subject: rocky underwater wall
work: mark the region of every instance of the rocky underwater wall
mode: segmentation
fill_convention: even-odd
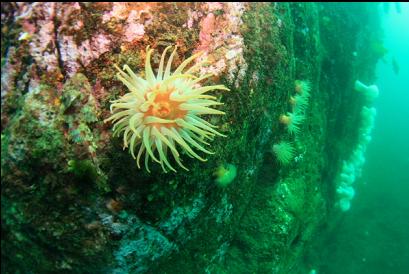
[[[380,39],[377,12],[373,4],[276,3],[1,3],[1,167],[2,273],[305,273],[314,268],[302,259],[317,231],[341,213],[337,191],[344,160],[349,159],[360,140],[361,112],[366,98],[354,89],[355,80],[373,84],[375,63],[385,52]],[[221,104],[213,107],[225,115],[202,115],[203,123],[214,125],[221,135],[210,139],[210,155],[194,150],[208,161],[188,157],[193,153],[178,151],[187,171],[178,166],[171,156],[168,161],[176,170],[165,173],[161,165],[150,160],[148,173],[143,162],[140,170],[127,148],[123,149],[123,134],[113,137],[112,123],[103,121],[110,117],[110,103],[130,91],[117,76],[116,64],[121,68],[127,64],[141,79],[149,78],[149,70],[145,70],[149,47],[153,49],[151,65],[156,73],[165,47],[175,46],[172,71],[198,51],[209,61],[199,69],[199,75],[212,74],[203,84],[222,85],[230,90],[210,91]]]

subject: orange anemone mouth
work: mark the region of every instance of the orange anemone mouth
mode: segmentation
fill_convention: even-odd
[[[303,90],[301,85],[300,84],[296,84],[295,87],[295,91],[300,94],[301,94]]]
[[[291,123],[291,118],[289,116],[285,115],[281,115],[280,118],[280,122],[287,125]]]
[[[153,95],[147,96],[153,98],[153,100],[151,99],[150,105],[148,109],[144,114],[144,118],[151,116],[157,117],[162,119],[169,120],[169,123],[152,123],[149,125],[159,128],[160,126],[164,126],[169,128],[174,127],[178,128],[179,126],[173,121],[179,118],[184,118],[188,112],[180,108],[181,102],[174,101],[170,99],[170,94],[176,90],[172,87],[161,93],[159,90],[152,91]]]

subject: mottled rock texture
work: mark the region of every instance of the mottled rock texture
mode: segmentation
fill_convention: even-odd
[[[307,273],[312,267],[302,259],[317,228],[325,224],[329,215],[335,214],[335,175],[356,141],[361,100],[352,88],[355,79],[372,82],[374,65],[383,52],[378,36],[376,12],[366,4],[348,4],[280,3],[1,3],[1,157],[2,273]],[[109,115],[109,102],[128,91],[115,76],[114,64],[127,65],[143,75],[146,45],[154,48],[153,63],[157,65],[164,47],[178,44],[175,67],[192,54],[201,50],[211,63],[200,73],[213,73],[210,83],[221,83],[230,88],[230,92],[215,92],[223,104],[219,109],[227,113],[224,117],[208,117],[227,138],[216,138],[212,143],[213,154],[204,162],[184,158],[190,172],[163,173],[159,165],[151,164],[151,173],[138,169],[127,151],[122,149],[121,138],[111,138],[111,125],[102,123]],[[296,79],[310,80],[312,87],[310,103],[299,135],[294,139],[279,122],[279,116],[289,110],[289,99]],[[296,148],[296,159],[289,166],[281,166],[271,153],[271,145],[282,140],[292,140]],[[215,184],[214,172],[223,163],[237,166],[237,177],[226,188]]]

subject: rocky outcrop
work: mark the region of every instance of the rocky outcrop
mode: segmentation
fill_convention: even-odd
[[[347,4],[281,3],[2,3],[1,90],[2,272],[136,273],[306,273],[312,266],[303,263],[303,254],[316,230],[330,214],[335,214],[335,176],[358,139],[358,126],[362,101],[352,87],[356,79],[372,82],[374,63],[380,56],[376,14],[365,3],[355,4],[352,10]],[[153,64],[158,64],[162,50],[169,45],[179,46],[174,61],[175,67],[195,52],[202,51],[210,63],[200,73],[214,73],[210,82],[225,84],[231,91],[218,93],[225,115],[220,118],[209,118],[227,138],[216,138],[212,144],[214,155],[209,156],[207,162],[185,159],[190,172],[164,173],[159,165],[152,164],[150,173],[138,169],[127,151],[122,150],[121,138],[112,138],[111,125],[102,123],[109,115],[109,102],[128,91],[117,78],[114,66],[128,64],[134,71],[143,73],[147,45],[154,49]],[[290,135],[278,118],[290,108],[288,101],[293,92],[296,79],[309,80],[312,88],[309,106],[297,137]],[[290,139],[295,145],[295,158],[288,166],[281,166],[271,153],[271,146],[283,139]],[[224,188],[216,184],[214,172],[224,165],[232,165],[238,170],[235,179]]]

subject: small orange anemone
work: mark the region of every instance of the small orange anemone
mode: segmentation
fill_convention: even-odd
[[[289,101],[292,106],[293,112],[296,113],[300,113],[305,111],[305,110],[308,106],[308,97],[298,94],[294,96],[291,96]]]
[[[306,97],[309,97],[310,95],[311,85],[309,81],[297,80],[295,82],[295,90],[297,93]]]
[[[288,115],[282,114],[280,117],[280,121],[282,124],[289,125],[291,123],[291,119]]]
[[[220,186],[225,187],[231,183],[233,181],[237,174],[237,169],[235,165],[229,164],[223,164],[218,167],[214,173],[214,174],[216,177],[216,183]]]
[[[304,120],[304,116],[297,113],[293,113],[287,112],[287,114],[282,114],[279,119],[281,123],[287,126],[287,129],[290,134],[298,134],[300,130],[299,127],[300,123]]]
[[[276,144],[273,145],[272,149],[277,158],[281,164],[288,164],[293,159],[295,150],[294,149],[293,145],[291,142],[281,141],[280,143]]]
[[[297,102],[295,97],[291,96],[289,100],[289,103],[293,106],[295,106]]]

